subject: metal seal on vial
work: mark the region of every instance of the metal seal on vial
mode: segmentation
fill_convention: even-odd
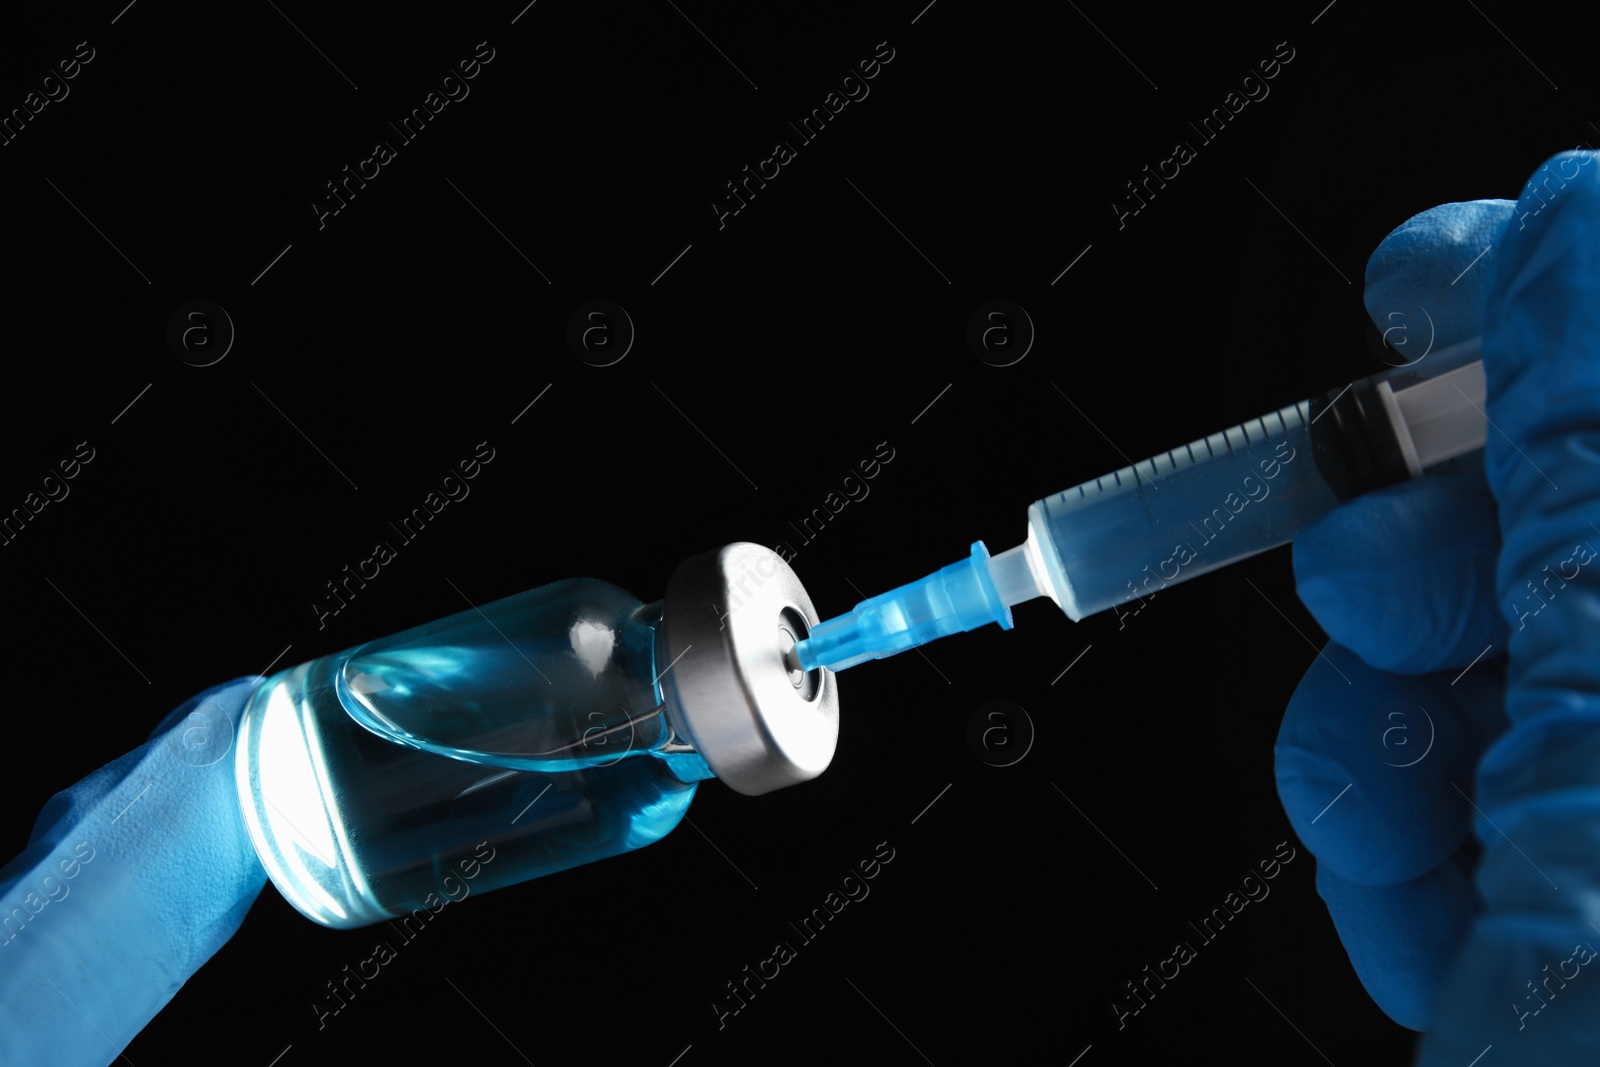
[[[682,562],[673,574],[666,593],[656,659],[669,716],[720,779],[741,794],[757,795],[812,779],[827,769],[835,751],[838,733],[837,682],[831,670],[802,671],[792,650],[818,623],[818,615],[797,576],[774,551],[752,543],[734,543]]]

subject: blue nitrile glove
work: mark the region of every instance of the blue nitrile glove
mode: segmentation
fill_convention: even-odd
[[[26,849],[0,871],[0,1064],[34,1067],[88,1067],[108,1064],[236,930],[267,879],[243,825],[234,783],[232,746],[239,716],[258,679],[250,677],[208,690],[179,707],[140,748],[108,765],[47,801]]]
[[[1302,599],[1334,641],[1308,672],[1286,713],[1277,748],[1279,792],[1297,833],[1318,858],[1318,886],[1358,974],[1375,1001],[1398,1023],[1427,1031],[1419,1062],[1429,1067],[1534,1063],[1550,1067],[1600,1060],[1600,967],[1588,968],[1600,946],[1600,552],[1600,487],[1600,157],[1590,151],[1558,154],[1535,174],[1519,200],[1446,205],[1413,218],[1384,240],[1368,263],[1366,306],[1381,330],[1404,324],[1408,346],[1426,341],[1431,317],[1438,349],[1481,332],[1490,422],[1482,475],[1426,479],[1352,501],[1296,538],[1294,565]]]

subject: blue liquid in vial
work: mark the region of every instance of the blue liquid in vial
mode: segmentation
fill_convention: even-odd
[[[471,893],[498,888],[632,850],[660,839],[680,821],[708,767],[665,721],[655,663],[655,628],[660,614],[607,583],[579,579],[548,586],[281,672],[258,689],[241,723],[236,771],[248,829],[275,885],[301,912],[324,925],[356,928]]]

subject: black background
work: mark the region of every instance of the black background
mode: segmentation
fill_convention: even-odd
[[[68,22],[9,20],[0,55],[5,109],[84,39],[97,56],[0,156],[5,195],[9,348],[0,507],[17,506],[58,458],[86,439],[96,460],[0,554],[8,620],[4,854],[16,853],[47,796],[135,746],[170,708],[214,682],[306,659],[572,574],[605,578],[649,601],[682,559],[728,541],[785,542],[822,616],[962,557],[975,537],[997,551],[1021,540],[1029,501],[1382,367],[1364,339],[1361,279],[1370,249],[1410,214],[1449,200],[1512,196],[1547,155],[1590,141],[1588,42],[1508,4],[1378,5],[1349,0],[1159,10],[1145,5],[792,5],[539,3],[325,11],[281,1],[229,8],[114,0]],[[426,1034],[480,1063],[627,1061],[695,1065],[865,1055],[882,1062],[1181,1062],[1406,1063],[1415,1039],[1372,1007],[1343,956],[1303,848],[1259,901],[1120,1032],[1110,1002],[1292,833],[1275,799],[1271,749],[1281,711],[1323,636],[1295,598],[1287,550],[1165,593],[1137,618],[1069,621],[1042,600],[1019,608],[1014,633],[991,628],[840,675],[843,725],[835,765],[817,782],[756,799],[707,782],[686,825],[648,849],[453,907],[321,1031],[309,1004],[376,936],[315,927],[267,887],[242,929],[125,1051],[140,1065],[208,1049],[245,1064],[414,1060]],[[485,439],[498,456],[456,503],[320,631],[310,601]],[[896,856],[858,901],[720,1031],[709,1002],[883,841]],[[482,40],[496,57],[396,160],[320,229],[309,203]],[[709,201],[884,40],[895,56],[825,131],[720,230]],[[996,297],[1026,308],[1038,337],[1021,363],[994,368],[966,347],[967,316]],[[591,298],[624,306],[638,337],[620,364],[588,366],[565,343],[568,314]],[[238,332],[224,361],[196,369],[167,348],[168,315],[193,298],[221,304]],[[996,698],[1023,707],[1034,735],[1025,759],[996,769],[968,745],[969,719]],[[789,530],[883,441],[895,458],[809,545]],[[1282,43],[1295,55],[1211,144],[1186,130]],[[1197,158],[1120,228],[1111,201],[1184,138]]]

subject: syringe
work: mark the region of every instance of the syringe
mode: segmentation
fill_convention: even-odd
[[[805,671],[821,666],[837,671],[992,622],[1012,629],[1011,605],[1047,595],[1075,622],[1288,542],[1323,515],[1357,495],[1418,477],[1444,462],[1482,448],[1486,438],[1481,338],[1474,338],[1395,370],[1380,373],[1144,460],[1031,504],[1025,543],[990,557],[982,541],[973,543],[971,556],[922,579],[860,602],[851,612],[821,623],[794,647],[794,657]]]

